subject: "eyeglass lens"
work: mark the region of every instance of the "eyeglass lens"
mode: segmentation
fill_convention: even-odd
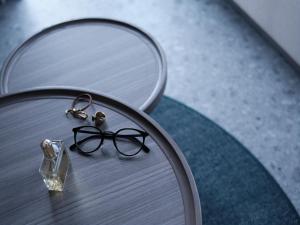
[[[86,153],[92,152],[96,150],[100,147],[102,140],[102,136],[99,130],[93,127],[84,127],[77,131],[76,137],[76,141],[77,147],[79,147],[81,151],[82,151]]]
[[[118,150],[125,155],[134,155],[138,153],[141,149],[144,143],[144,138],[142,134],[138,131],[133,129],[123,129],[119,131],[118,131],[115,137],[115,143]]]

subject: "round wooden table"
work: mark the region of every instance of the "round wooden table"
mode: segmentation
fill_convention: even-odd
[[[158,43],[148,34],[139,28],[123,22],[106,19],[82,19],[65,22],[48,28],[38,33],[27,40],[10,55],[4,64],[0,76],[0,92],[1,94],[39,87],[60,86],[66,86],[82,88],[115,97],[120,100],[136,108],[146,111],[150,111],[158,101],[163,92],[166,83],[167,69],[166,61],[162,50]]]
[[[48,192],[38,171],[42,158],[40,143],[43,139],[63,139],[67,147],[73,144],[73,137],[72,128],[84,125],[91,125],[92,121],[81,121],[72,117],[66,117],[65,110],[69,108],[72,102],[83,91],[72,89],[35,90],[0,96],[0,119],[1,123],[0,138],[0,191],[0,212],[1,224],[114,224],[185,224],[190,225],[201,224],[201,218],[200,203],[196,186],[192,174],[186,161],[179,148],[163,129],[146,114],[138,111],[111,98],[93,93],[93,105],[87,110],[90,115],[96,111],[102,111],[106,113],[107,121],[100,129],[115,131],[121,128],[130,127],[144,130],[150,134],[145,143],[151,150],[148,154],[142,153],[132,158],[125,158],[118,155],[111,141],[106,140],[101,151],[97,151],[88,157],[68,150],[71,161],[71,166],[63,192]]]

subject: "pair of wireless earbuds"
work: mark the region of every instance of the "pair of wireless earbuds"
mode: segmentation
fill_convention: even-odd
[[[66,115],[70,114],[74,117],[79,119],[84,120],[88,119],[88,115],[85,111],[92,103],[92,96],[89,94],[87,92],[76,97],[73,102],[71,108],[65,111]],[[98,111],[92,116],[92,121],[94,121],[95,125],[96,126],[100,126],[104,123],[106,119],[106,114],[105,116],[104,112]],[[88,100],[88,104],[83,107],[79,109],[75,108],[76,104],[77,104],[82,101],[85,101]]]

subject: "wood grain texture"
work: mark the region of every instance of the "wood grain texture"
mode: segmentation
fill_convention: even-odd
[[[89,89],[96,92],[103,93],[113,96],[129,104],[134,107],[147,111],[151,110],[163,92],[165,86],[167,69],[164,54],[158,43],[148,34],[147,34],[140,29],[126,23],[105,19],[82,19],[67,22],[50,27],[38,33],[27,40],[10,55],[4,64],[1,73],[0,81],[1,85],[1,94],[6,93],[29,89],[37,87],[56,86],[69,86]]]
[[[88,110],[89,114],[99,110],[104,111],[107,116],[107,122],[101,129],[114,131],[123,127],[133,127],[146,130],[150,135],[145,142],[152,151],[148,154],[143,153],[131,159],[124,158],[117,154],[110,140],[105,141],[102,151],[95,152],[91,157],[85,157],[75,152],[69,151],[72,166],[68,175],[64,192],[60,193],[49,193],[43,183],[38,171],[42,158],[42,154],[39,144],[43,138],[56,139],[63,139],[68,147],[73,141],[73,135],[71,131],[73,127],[92,123],[87,121],[83,122],[73,118],[67,118],[63,111],[70,106],[73,98],[83,92],[78,90],[64,89],[50,89],[48,90],[34,90],[0,97],[0,119],[1,123],[0,138],[1,142],[0,149],[0,212],[1,224],[111,224],[115,225],[120,224],[201,224],[201,217],[200,204],[196,186],[190,170],[181,152],[176,145],[160,127],[145,114],[137,111],[113,99],[92,93],[94,101],[93,106]]]

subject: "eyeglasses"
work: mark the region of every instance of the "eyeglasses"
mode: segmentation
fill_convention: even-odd
[[[77,127],[72,129],[74,136],[74,144],[70,146],[70,150],[74,150],[76,149],[83,153],[88,154],[97,151],[102,146],[104,139],[112,139],[115,147],[120,154],[126,156],[133,156],[137,154],[142,150],[146,153],[150,152],[150,149],[144,144],[146,138],[149,134],[147,132],[132,128],[125,128],[121,129],[116,132],[107,131],[103,131],[97,127],[91,126],[83,126]]]

